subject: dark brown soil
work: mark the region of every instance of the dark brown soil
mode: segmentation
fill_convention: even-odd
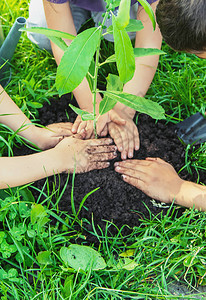
[[[75,176],[74,199],[77,212],[80,203],[86,194],[99,187],[99,190],[89,196],[80,212],[79,218],[86,218],[89,222],[85,223],[86,229],[93,232],[92,225],[92,219],[96,229],[99,225],[104,231],[106,220],[111,221],[120,229],[125,223],[131,228],[140,224],[140,219],[145,218],[149,218],[162,212],[164,215],[169,208],[162,208],[157,205],[153,205],[150,198],[136,188],[124,182],[119,174],[114,171],[113,161],[108,169],[93,171]],[[138,119],[138,123],[141,145],[140,151],[136,152],[134,158],[139,159],[143,159],[148,156],[155,157],[160,157],[173,165],[178,172],[184,164],[185,160],[184,153],[185,155],[184,147],[175,134],[174,125],[170,123],[166,125],[162,120],[157,122],[145,115],[140,115]],[[68,121],[66,113],[69,109],[69,121],[73,122],[76,116],[68,107],[69,103],[69,97],[68,95],[56,100],[51,100],[51,105],[46,103],[43,108],[39,110],[39,117],[41,124],[46,125],[51,123]],[[68,184],[59,204],[59,209],[71,213],[71,188],[72,176],[70,176]],[[57,188],[60,184],[62,191],[68,176],[65,174],[61,174],[59,178],[50,177],[48,182],[52,185],[55,181]],[[196,181],[196,172],[191,176],[185,170],[181,174],[182,179]],[[27,154],[30,150],[25,147],[16,151],[15,155],[20,155]],[[46,180],[41,180],[33,184],[41,190]],[[202,183],[206,183],[206,173],[200,173]],[[116,233],[115,226],[111,225],[109,229],[112,235]],[[122,234],[126,234],[130,231],[126,227]],[[92,241],[92,237],[87,232],[87,238]],[[38,197],[39,193],[33,190],[35,197]],[[120,156],[116,160],[120,160]],[[182,209],[177,212],[182,212]]]

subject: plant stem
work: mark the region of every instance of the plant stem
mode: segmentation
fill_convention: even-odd
[[[101,40],[103,28],[104,25],[109,13],[110,7],[109,8],[106,12],[104,18],[100,27],[100,37],[96,52],[95,65],[94,79],[93,84],[93,92],[92,90],[93,98],[93,105],[94,123],[93,121],[94,126],[94,130],[95,138],[97,138],[97,132],[96,127],[97,121],[96,114],[97,116],[96,109],[96,104],[97,86],[98,73],[99,65],[99,60],[100,52]]]

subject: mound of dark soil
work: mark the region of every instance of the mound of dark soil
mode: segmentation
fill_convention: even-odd
[[[79,218],[85,218],[90,221],[86,225],[88,231],[92,230],[92,218],[96,229],[99,225],[103,230],[107,220],[111,221],[119,228],[126,224],[130,227],[138,226],[140,218],[150,218],[151,215],[156,215],[161,212],[166,213],[169,208],[163,208],[153,204],[150,198],[136,188],[124,182],[119,174],[114,171],[113,161],[108,169],[92,171],[88,173],[75,175],[74,201],[78,212],[80,202],[86,194],[99,187],[99,189],[89,196],[79,214]],[[184,147],[178,139],[176,135],[172,124],[167,124],[163,121],[157,122],[146,115],[140,115],[138,119],[138,126],[140,137],[141,146],[140,150],[135,153],[134,159],[144,159],[149,156],[154,157],[160,157],[173,165],[176,170],[180,170],[183,165],[185,160],[184,153]],[[51,123],[68,121],[66,113],[69,109],[69,121],[74,122],[76,116],[69,108],[69,97],[68,95],[56,100],[51,100],[51,104],[45,103],[44,107],[39,110],[39,117],[41,124],[46,125]],[[71,212],[71,188],[72,176],[70,176],[68,184],[59,204],[59,209],[65,211]],[[62,173],[59,178],[50,177],[48,182],[52,185],[55,181],[57,187],[60,185],[62,191],[68,176]],[[180,174],[183,179],[195,181],[195,171],[193,176],[188,175],[185,171]],[[22,155],[27,154],[30,150],[25,147],[16,151],[15,155]],[[38,189],[42,189],[45,180],[40,180],[34,184]],[[201,181],[206,183],[206,174],[201,173]],[[111,234],[116,232],[115,226],[110,226]],[[120,154],[116,160],[120,160]],[[128,232],[126,228],[124,234]]]

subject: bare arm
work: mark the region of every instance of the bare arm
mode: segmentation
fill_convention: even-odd
[[[156,71],[159,59],[159,56],[155,56],[151,56],[139,57],[135,59],[136,64],[136,68],[134,76],[129,82],[125,84],[124,88],[124,92],[125,92],[139,96],[144,97],[152,81]],[[156,48],[161,49],[162,37],[159,29],[156,23],[156,29],[154,32],[151,20],[150,20],[148,15],[145,11],[143,7],[139,7],[137,15],[137,19],[143,23],[144,29],[136,33],[136,37],[135,46],[137,48]],[[119,110],[123,109],[124,113],[128,113],[129,116],[134,117],[135,111],[131,109],[126,107],[120,103],[116,104],[115,109]],[[158,2],[157,0],[155,3],[151,4],[151,6],[154,12],[155,13]]]
[[[34,125],[25,115],[20,109],[13,101],[5,91],[0,84],[0,122],[6,125],[23,137],[43,150],[51,148],[55,146],[63,137],[72,135],[71,130],[73,124],[69,122],[52,124],[46,127],[42,128]]]
[[[118,147],[119,151],[121,151],[121,158],[124,159],[133,157],[133,149],[138,150],[140,145],[139,141],[139,137],[137,128],[133,121],[134,116],[136,111],[128,107],[121,103],[117,103],[114,108],[115,112],[122,118],[126,121],[125,126],[120,126],[112,122],[108,124],[109,132],[111,136],[114,140]],[[139,57],[135,59],[136,69],[133,78],[129,82],[124,85],[124,92],[132,94],[143,97],[146,93],[151,83],[157,68],[159,57],[157,56],[146,56],[144,57]],[[144,29],[136,33],[135,48],[161,48],[162,38],[158,26],[154,32],[152,23],[144,9],[141,6],[138,10],[137,18],[143,23]],[[154,12],[155,12],[158,1],[151,5]]]
[[[74,24],[68,0],[66,3],[60,4],[51,3],[46,0],[43,0],[45,12],[47,23],[48,28],[54,29],[66,32],[75,35],[77,34]],[[73,92],[74,95],[78,103],[80,108],[84,110],[91,111],[93,110],[92,101],[92,94],[88,83],[85,77],[82,82]],[[56,61],[57,65],[59,65],[64,52],[57,46],[53,43],[51,43],[52,50]],[[102,97],[98,93],[97,97],[97,101],[100,102]],[[70,46],[71,40],[65,40],[66,44]]]
[[[116,157],[115,153],[116,149],[114,145],[109,146],[112,142],[112,139],[89,140],[82,140],[72,137],[64,138],[55,148],[38,153],[19,157],[0,157],[0,189],[22,185],[34,181],[59,173],[66,172],[73,172],[75,168],[77,174],[78,173],[87,172],[96,169],[100,169],[108,167],[109,163],[107,161]]]
[[[0,86],[0,123],[2,123],[6,125],[15,131],[19,130],[19,135],[20,135],[26,138],[32,142],[31,136],[35,139],[34,135],[36,135],[36,128],[20,109],[13,101],[5,91],[1,85]]]
[[[183,180],[179,177],[174,168],[168,163],[159,158],[148,158],[145,160],[133,160],[115,163],[115,170],[123,175],[123,180],[143,191],[147,195],[155,199],[166,203],[170,203],[174,202],[179,205],[191,208],[194,206],[196,209],[206,211],[206,187],[195,183]]]
[[[54,148],[43,152],[25,156],[15,157],[0,157],[0,189],[11,187],[19,186],[25,184],[44,178],[48,176],[62,172],[62,166],[60,166],[59,161],[57,157],[55,157],[55,153]]]

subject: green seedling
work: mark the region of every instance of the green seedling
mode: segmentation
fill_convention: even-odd
[[[72,92],[82,81],[86,77],[89,83],[93,98],[93,112],[87,112],[70,105],[75,112],[80,115],[83,121],[93,120],[95,136],[97,137],[96,130],[96,125],[99,117],[109,111],[119,102],[141,113],[145,113],[156,119],[164,119],[164,109],[157,103],[139,96],[135,96],[124,92],[117,87],[129,82],[134,75],[135,69],[135,57],[150,55],[159,55],[165,53],[158,49],[133,49],[131,41],[127,32],[134,32],[142,30],[143,26],[141,22],[137,20],[131,20],[129,14],[131,2],[122,0],[120,1],[106,0],[107,5],[102,24],[99,24],[99,27],[92,27],[80,33],[76,37],[67,33],[49,29],[41,28],[37,28],[21,29],[24,30],[44,34],[65,52],[58,67],[56,78],[56,86],[60,96],[64,94]],[[97,89],[98,76],[98,72],[101,65],[115,61],[118,70],[119,76],[109,75],[107,82],[107,91]],[[104,35],[113,33],[115,54],[111,56],[100,64],[99,60],[100,56],[101,41]],[[155,30],[155,20],[153,12],[150,5],[144,0],[139,1],[143,6],[148,14],[152,22]],[[99,107],[99,111],[96,111],[96,99],[97,93],[103,93],[103,98]],[[104,34],[103,30],[105,27],[105,22],[109,15],[112,16],[112,24]],[[114,16],[113,11],[119,5],[119,11],[117,16]],[[73,40],[68,47],[63,39]]]

